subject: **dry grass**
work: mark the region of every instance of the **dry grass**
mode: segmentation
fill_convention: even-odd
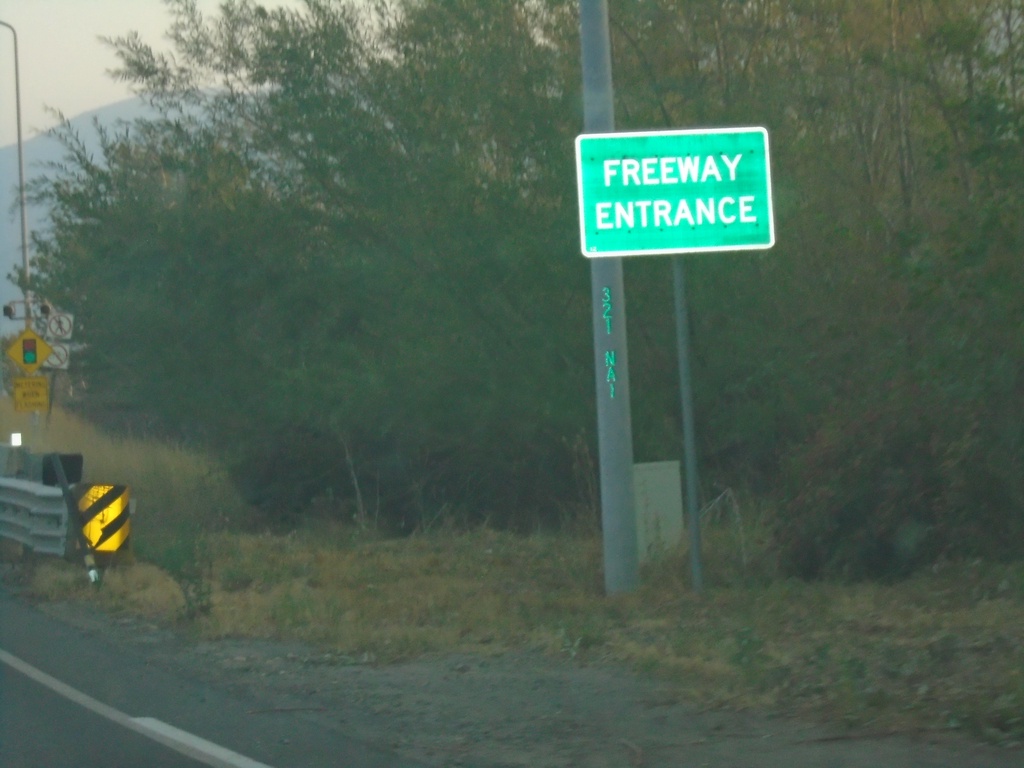
[[[32,414],[14,413],[10,398],[0,398],[0,441],[6,442],[11,432],[21,432],[27,448],[36,453],[55,451],[66,453],[81,453],[85,457],[83,479],[87,482],[127,483],[131,488],[134,497],[142,501],[140,523],[145,527],[151,520],[155,526],[185,522],[207,529],[228,524],[246,511],[215,462],[195,450],[150,440],[112,436],[81,419],[58,408],[48,416],[37,417]]]
[[[141,561],[109,569],[101,590],[88,589],[80,568],[60,561],[36,567],[31,589],[42,598],[95,600],[110,609],[174,621],[189,620],[191,629],[206,637],[264,637],[305,640],[353,660],[379,663],[448,651],[491,653],[524,649],[596,662],[617,662],[677,683],[680,697],[711,706],[758,707],[886,729],[963,729],[997,742],[1020,741],[1024,727],[1024,564],[950,563],[897,584],[811,584],[780,579],[773,573],[765,529],[748,515],[742,540],[733,518],[713,521],[705,531],[706,595],[692,595],[685,550],[646,567],[638,592],[608,599],[602,592],[600,541],[594,535],[520,536],[488,530],[438,532],[390,541],[338,524],[317,522],[286,536],[233,533],[203,520],[221,514],[218,504],[196,506],[189,483],[206,482],[211,498],[238,505],[205,461],[175,450],[115,441],[106,447],[118,476],[139,483],[143,514],[138,522],[138,547]],[[84,443],[87,466],[98,444],[95,436]],[[113,451],[128,448],[122,465]]]
[[[35,597],[46,600],[77,600],[94,602],[113,612],[119,612],[161,621],[173,621],[182,614],[184,602],[181,588],[165,571],[147,563],[131,563],[106,570],[102,589],[96,590],[87,583],[79,566],[62,561],[52,560],[38,563],[32,570],[30,590]]]
[[[546,625],[560,621],[575,608],[592,608],[598,595],[592,572],[593,546],[563,547],[564,541],[540,538],[522,539],[486,530],[463,534],[419,536],[399,541],[352,541],[351,532],[342,527],[318,526],[316,531],[282,537],[225,535],[214,539],[213,610],[202,622],[204,632],[216,636],[252,633],[296,637],[334,647],[343,652],[391,660],[433,651],[533,645],[548,643]]]
[[[963,729],[1001,743],[1024,737],[1024,565],[954,564],[890,586],[818,584],[776,580],[712,588],[700,599],[688,591],[686,554],[674,555],[648,569],[637,593],[608,599],[601,594],[599,541],[552,536],[521,537],[487,530],[413,537],[402,541],[354,540],[351,529],[320,527],[315,531],[286,536],[218,534],[210,544],[213,563],[209,610],[190,626],[204,637],[262,637],[303,640],[355,661],[382,663],[429,654],[456,651],[490,654],[526,649],[594,662],[625,663],[644,673],[678,683],[679,697],[705,705],[767,709],[841,721],[877,729]],[[63,566],[58,580],[45,568],[37,572],[38,594],[100,600],[109,607],[174,619],[184,608],[180,590],[171,579],[139,564],[109,572],[103,589],[91,596],[79,571]],[[721,537],[712,529],[707,537],[710,560]]]

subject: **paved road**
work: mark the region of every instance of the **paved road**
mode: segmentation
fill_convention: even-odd
[[[294,713],[276,713],[272,719],[253,713],[254,705],[194,680],[158,669],[124,648],[106,646],[101,639],[47,617],[0,589],[0,755],[3,768],[53,768],[60,765],[76,768],[196,768],[204,764],[228,767],[234,758],[205,749],[204,740],[241,758],[235,765],[254,767],[260,763],[276,768],[425,768],[351,739],[325,723]],[[116,724],[119,717],[140,732],[165,731],[163,723],[187,733],[205,757],[194,761],[162,746],[155,741]],[[50,690],[62,685],[80,693],[86,707]],[[42,684],[18,670],[26,664],[39,671]],[[169,739],[181,743],[180,733]]]
[[[126,768],[137,766],[148,766],[152,768],[202,768],[202,764],[186,757],[139,734],[120,727],[103,717],[73,703],[4,664],[0,669],[0,761],[5,768],[47,768],[53,766],[74,766],[78,768]]]

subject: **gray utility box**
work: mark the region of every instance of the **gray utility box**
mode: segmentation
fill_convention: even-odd
[[[663,461],[634,465],[634,493],[639,562],[644,563],[679,546],[683,537],[683,509],[680,466],[679,461]]]

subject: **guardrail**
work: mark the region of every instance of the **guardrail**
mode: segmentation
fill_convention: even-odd
[[[68,510],[61,489],[27,480],[12,478],[0,478],[0,536],[16,541],[38,553],[63,557],[69,554],[74,545],[74,538],[69,537]]]
[[[81,454],[34,454],[18,447],[0,444],[0,537],[14,541],[36,553],[70,558],[76,551],[81,554],[91,583],[98,584],[100,579],[97,556],[107,557],[119,551],[129,540],[134,503],[130,498],[129,487],[122,485],[81,483],[83,461]]]

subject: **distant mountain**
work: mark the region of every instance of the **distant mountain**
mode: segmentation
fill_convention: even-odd
[[[21,297],[20,290],[8,279],[8,275],[22,264],[20,208],[18,190],[18,151],[17,144],[0,147],[0,305]],[[98,151],[99,145],[94,123],[113,128],[119,124],[133,121],[151,114],[149,108],[140,99],[129,99],[72,117],[69,122],[89,149]],[[48,164],[60,161],[64,155],[64,148],[57,140],[44,133],[25,141],[23,146],[26,182],[46,173]],[[48,211],[28,204],[27,217],[30,233],[46,226]],[[16,325],[0,318],[0,332],[5,335],[16,331],[20,324]]]

